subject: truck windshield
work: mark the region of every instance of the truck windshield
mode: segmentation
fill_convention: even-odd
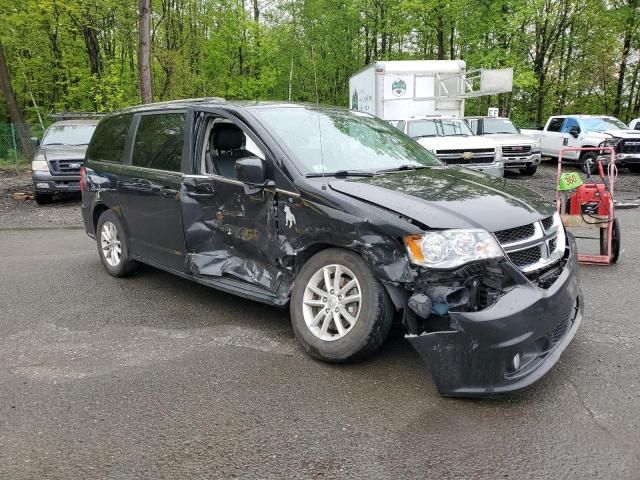
[[[81,125],[54,125],[49,128],[42,142],[42,146],[51,145],[68,145],[73,146],[84,145],[88,145],[92,135],[97,125],[89,125],[83,124]]]
[[[504,118],[485,118],[483,122],[483,134],[515,134],[519,133],[517,129],[513,124],[510,119]]]
[[[302,173],[309,174],[344,172],[377,172],[384,170],[404,169],[413,167],[436,166],[442,165],[434,156],[420,145],[386,122],[368,114],[340,109],[316,107],[253,107],[252,112],[293,155],[296,162]]]
[[[462,120],[454,119],[422,119],[420,120],[412,120],[408,121],[408,135],[413,138],[417,138],[443,136],[469,136],[474,134]]]
[[[580,119],[586,131],[594,131],[598,132],[615,129],[615,130],[624,129],[628,129],[628,127],[621,121],[616,118],[612,117],[593,117],[589,118],[582,118]]]

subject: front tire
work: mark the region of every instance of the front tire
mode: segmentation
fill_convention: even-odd
[[[35,192],[34,193],[34,198],[37,204],[40,205],[44,205],[52,203],[52,198],[54,197],[50,194]]]
[[[589,174],[593,174],[597,172],[597,156],[596,152],[585,152],[581,157],[581,167],[584,173]]]
[[[291,317],[294,333],[306,351],[314,358],[328,362],[343,363],[361,360],[373,354],[383,343],[387,337],[393,320],[393,306],[384,287],[374,276],[372,271],[359,255],[350,251],[332,248],[320,252],[308,260],[297,275],[290,304]]]
[[[124,230],[121,223],[115,214],[110,210],[106,210],[98,219],[96,231],[96,239],[100,257],[104,266],[111,275],[117,277],[121,277],[126,276],[134,272],[137,266],[137,262],[129,259],[129,254],[126,237]]]

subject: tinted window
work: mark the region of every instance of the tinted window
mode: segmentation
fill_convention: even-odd
[[[121,163],[132,114],[123,115],[111,116],[104,119],[99,123],[92,138],[86,154],[88,159],[97,160],[103,160]]]
[[[138,126],[134,143],[132,158],[132,165],[149,168],[177,172],[181,172],[182,152],[184,141],[184,131],[185,113],[166,113],[141,116]]]
[[[562,125],[564,121],[564,118],[557,118],[557,117],[551,119],[547,128],[547,131],[552,132],[560,132],[562,128]]]

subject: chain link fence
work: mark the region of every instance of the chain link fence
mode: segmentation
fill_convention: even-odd
[[[33,127],[28,124],[0,123],[0,168],[5,170],[14,169],[18,171],[22,169],[28,168],[35,152],[35,145],[29,140],[33,137],[41,137],[43,132],[40,127]]]

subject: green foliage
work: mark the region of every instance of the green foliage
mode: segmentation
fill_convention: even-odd
[[[486,113],[487,106],[499,106],[521,124],[535,123],[554,113],[609,113],[620,103],[620,116],[626,119],[640,114],[640,81],[638,73],[639,23],[637,0],[491,0],[152,0],[152,75],[155,100],[200,96],[221,96],[233,99],[289,99],[296,101],[316,101],[316,93],[321,102],[345,105],[348,100],[348,77],[369,62],[380,59],[464,59],[469,69],[514,67],[514,93],[467,101],[467,113]],[[17,96],[30,122],[36,121],[36,104],[42,114],[52,110],[87,110],[108,111],[139,102],[137,62],[137,1],[131,0],[0,0],[0,36],[5,48]],[[625,37],[630,43],[625,69],[620,68]],[[0,122],[7,112],[0,101]]]

